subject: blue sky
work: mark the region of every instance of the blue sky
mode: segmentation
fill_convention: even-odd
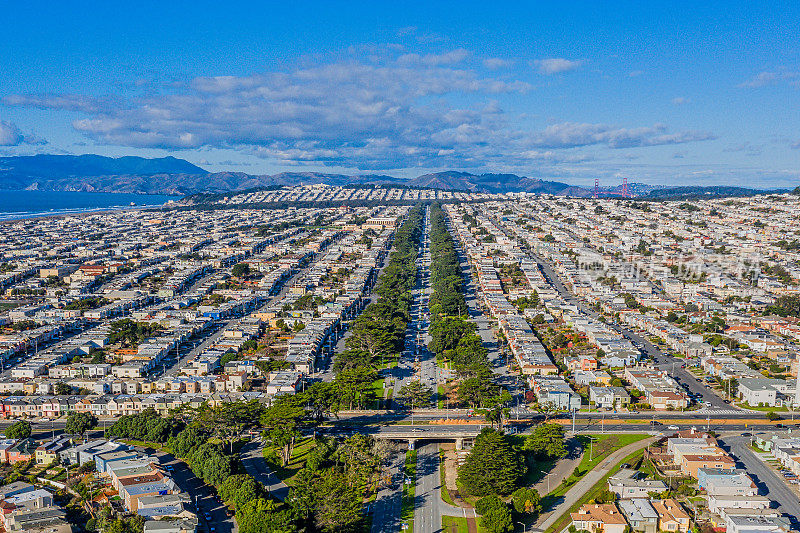
[[[510,172],[579,184],[618,184],[622,179],[658,184],[731,184],[768,187],[800,185],[800,4],[793,2],[701,3],[601,2],[260,2],[256,3],[182,2],[31,2],[3,4],[4,31],[0,40],[0,155],[56,153],[182,157],[208,169],[263,173],[307,170],[350,173],[377,173],[411,177],[430,171]]]

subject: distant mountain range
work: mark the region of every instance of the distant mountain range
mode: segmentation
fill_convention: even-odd
[[[380,184],[394,184],[412,187],[492,193],[527,192],[564,196],[587,197],[594,195],[594,187],[584,187],[512,174],[477,174],[455,171],[446,171],[422,175],[409,180],[385,175],[349,175],[312,172],[288,172],[272,175],[254,175],[238,172],[223,172],[213,173],[182,159],[168,157],[151,159],[133,156],[114,158],[90,154],[86,155],[45,155],[0,157],[0,190],[27,190],[113,192],[185,195],[200,193],[221,193],[254,188],[306,184],[325,184],[333,186]],[[747,196],[771,191],[729,187],[659,187],[637,183],[630,183],[627,190],[632,196],[651,199],[732,196]],[[603,187],[598,190],[601,197],[619,197],[622,192],[622,185],[614,187]]]

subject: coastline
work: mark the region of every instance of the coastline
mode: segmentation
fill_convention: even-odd
[[[101,213],[127,210],[160,209],[168,205],[172,205],[183,197],[179,196],[138,194],[134,193],[101,193],[77,191],[43,191],[54,194],[71,193],[91,195],[96,194],[103,195],[107,198],[111,195],[119,195],[118,203],[114,202],[109,205],[78,205],[60,208],[25,209],[17,211],[13,210],[0,210],[0,224],[45,218],[54,218],[74,216],[80,216]],[[134,200],[157,197],[163,202],[159,203],[142,204]],[[28,193],[32,191],[18,190],[2,190],[0,194]],[[124,205],[133,200],[133,205]]]
[[[0,192],[4,197],[0,203],[0,223],[14,222],[44,218],[79,216],[132,209],[160,209],[183,198],[175,195],[97,192],[81,191],[33,191],[9,189]]]

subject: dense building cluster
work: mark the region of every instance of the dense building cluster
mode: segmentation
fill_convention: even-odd
[[[258,204],[309,203],[341,203],[354,205],[366,203],[406,203],[413,204],[418,202],[442,201],[461,202],[484,201],[490,199],[507,199],[509,195],[435,189],[423,189],[403,187],[394,187],[390,185],[362,187],[341,187],[317,184],[305,186],[285,187],[274,190],[263,190],[226,195],[220,198],[211,200],[212,205],[233,206]]]
[[[652,413],[674,411],[698,411],[698,417],[797,406],[798,342],[800,338],[799,245],[793,225],[800,203],[792,194],[741,200],[643,203],[637,201],[554,198],[525,194],[496,195],[397,188],[342,188],[311,186],[229,194],[199,209],[135,210],[13,221],[0,225],[0,418],[98,420],[113,424],[107,436],[186,445],[176,456],[190,462],[197,476],[218,488],[236,467],[233,443],[252,430],[269,441],[275,467],[279,450],[285,467],[301,438],[325,457],[330,472],[341,472],[331,444],[301,433],[334,412],[376,409],[377,416],[423,407],[485,409],[484,420],[502,427],[514,406],[516,415],[591,415]],[[784,531],[788,526],[713,434],[692,429],[649,447],[643,457],[650,470],[624,469],[608,478],[609,493],[567,515],[576,530],[686,532],[696,518],[731,531]],[[198,521],[182,489],[158,458],[122,443],[76,438],[83,430],[42,440],[23,434],[0,442],[3,463],[35,466],[58,489],[59,476],[74,478],[86,462],[95,466],[92,476],[119,497],[118,512],[147,519],[151,531],[195,530]],[[41,481],[29,486],[6,485],[6,529],[57,526],[66,518]],[[755,439],[792,476],[799,476],[797,439],[774,434]],[[300,522],[284,508],[252,512],[284,524]],[[696,492],[685,494],[662,482],[673,476]],[[373,440],[346,444],[362,446],[374,460]],[[313,491],[323,491],[323,474],[314,474]],[[158,439],[145,438],[150,423],[159,431]],[[364,487],[349,487],[357,504]],[[52,510],[35,516],[26,514],[32,507]],[[371,461],[364,480],[380,470]],[[408,442],[424,435],[415,427]],[[347,521],[360,521],[359,507]],[[458,449],[459,461],[472,453]]]
[[[6,312],[0,319],[5,330],[1,336],[0,411],[7,417],[57,417],[71,411],[83,411],[99,416],[120,416],[152,408],[164,414],[178,405],[243,398],[268,398],[302,388],[302,376],[314,373],[343,331],[343,322],[354,318],[364,305],[389,247],[396,223],[409,211],[407,207],[342,209],[292,209],[284,211],[174,212],[163,213],[134,211],[11,222],[2,227],[3,278]]]

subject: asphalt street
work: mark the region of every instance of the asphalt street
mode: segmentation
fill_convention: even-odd
[[[170,474],[180,488],[188,493],[197,511],[199,525],[198,532],[210,532],[213,526],[215,533],[236,533],[238,529],[233,518],[227,516],[226,507],[216,496],[212,488],[196,477],[187,464],[171,455],[161,452],[156,452],[152,454],[158,457],[161,464],[171,469]],[[136,447],[140,451],[144,451],[144,448]]]
[[[750,448],[751,437],[745,436],[728,436],[721,439],[722,447],[732,455],[737,462],[737,467],[746,469],[748,474],[758,486],[760,495],[767,496],[778,504],[777,509],[786,515],[792,522],[793,529],[797,529],[800,522],[800,500],[794,492],[789,488],[784,480],[758,457]]]
[[[393,397],[397,397],[401,388],[414,380],[419,380],[423,385],[431,390],[434,400],[437,390],[437,368],[434,354],[427,349],[427,345],[430,340],[428,330],[430,323],[429,308],[430,286],[430,267],[431,263],[430,248],[430,220],[428,207],[425,213],[423,224],[423,232],[417,260],[417,274],[415,287],[412,291],[411,317],[405,337],[404,344],[404,349],[401,353],[394,371]],[[395,402],[396,407],[406,407],[400,405]]]
[[[240,457],[245,471],[252,477],[264,485],[270,495],[282,501],[288,496],[289,491],[289,487],[274,474],[269,468],[263,457],[263,444],[259,441],[252,441],[243,446],[240,452]]]
[[[399,453],[392,458],[387,467],[388,482],[380,488],[374,503],[371,533],[395,533],[401,529],[401,515],[402,493],[401,489],[403,480],[402,468],[405,460],[405,453]]]
[[[685,361],[679,358],[674,358],[665,354],[655,345],[642,335],[618,324],[610,324],[608,325],[630,340],[644,353],[654,360],[659,367],[665,370],[681,384],[685,384],[692,393],[700,397],[699,402],[710,404],[714,408],[730,410],[736,407],[726,403],[717,395],[700,382],[695,376],[683,368]],[[561,296],[566,301],[578,307],[582,312],[596,319],[600,318],[599,314],[570,293],[548,261],[531,252],[530,258],[538,265],[546,280]]]
[[[482,342],[488,353],[488,357],[494,366],[493,370],[497,376],[497,382],[510,392],[515,406],[525,404],[522,395],[524,389],[519,386],[518,377],[510,371],[507,359],[503,357],[492,327],[495,322],[484,314],[478,294],[470,265],[459,243],[456,239],[456,250],[458,254],[464,280],[464,293],[471,320],[477,325]]]
[[[440,497],[440,484],[438,444],[430,443],[418,448],[416,475],[415,513],[414,518],[414,533],[431,533],[438,532],[441,528],[441,510],[439,505]]]

